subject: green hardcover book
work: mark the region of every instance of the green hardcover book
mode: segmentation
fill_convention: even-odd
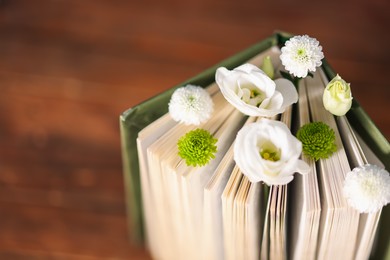
[[[124,112],[120,117],[120,124],[123,164],[124,180],[125,184],[128,218],[131,239],[141,243],[144,239],[144,227],[139,165],[136,140],[140,131],[148,125],[168,112],[168,103],[173,92],[178,87],[190,84],[206,87],[215,81],[215,72],[217,68],[222,66],[227,68],[232,69],[244,63],[251,58],[273,46],[277,46],[281,47],[291,36],[290,34],[278,32],[241,52],[219,63],[196,76]],[[347,118],[352,126],[381,161],[385,166],[386,169],[390,169],[390,146],[388,141],[381,133],[356,100],[354,99],[351,110],[347,114]],[[379,225],[377,241],[374,247],[374,259],[390,259],[390,228],[388,220],[390,217],[390,207],[384,207]],[[323,60],[322,68],[325,73],[328,80],[332,79],[336,74],[325,60]]]

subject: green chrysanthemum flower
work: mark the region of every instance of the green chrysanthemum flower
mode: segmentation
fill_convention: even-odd
[[[216,158],[214,154],[218,151],[216,145],[217,139],[212,136],[209,132],[203,129],[197,129],[187,133],[179,139],[178,144],[179,156],[185,160],[188,166],[203,166],[207,164],[211,160],[209,159]]]
[[[316,160],[327,158],[333,153],[337,151],[337,147],[335,143],[335,137],[334,130],[332,129],[326,124],[322,122],[314,122],[302,126],[297,133],[297,137],[302,143],[303,153],[308,156]]]

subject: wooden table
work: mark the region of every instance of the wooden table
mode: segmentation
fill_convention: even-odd
[[[353,94],[388,139],[390,135],[389,99],[390,95],[389,74],[390,65],[389,38],[389,0],[326,1],[261,1],[249,0],[235,1],[217,0],[169,1],[147,0],[142,1],[42,0],[2,0],[0,4],[0,259],[149,259],[148,253],[143,248],[129,243],[126,223],[118,121],[119,114],[126,109],[200,72],[219,61],[270,35],[277,29],[297,34],[308,34],[321,42],[326,58],[337,72],[351,84]]]

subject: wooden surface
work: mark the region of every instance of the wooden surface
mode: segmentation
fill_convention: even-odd
[[[353,94],[388,139],[390,135],[389,99],[390,95],[389,72],[390,66],[389,37],[389,0],[325,1],[302,1],[282,0],[268,1],[240,0],[183,0],[103,1],[81,0],[2,0],[0,4],[0,259],[150,259],[146,250],[129,243],[127,234],[118,122],[118,115],[126,109],[198,73],[219,61],[270,35],[277,29],[297,34],[309,34],[321,42],[326,57],[334,69],[351,84]]]

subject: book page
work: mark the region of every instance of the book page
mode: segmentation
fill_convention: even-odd
[[[228,182],[222,194],[221,201],[222,199],[222,213],[224,241],[224,256],[226,260],[235,260],[235,250],[236,246],[234,242],[234,235],[235,231],[234,226],[234,218],[233,213],[234,199],[236,195],[240,185],[243,175],[237,166],[235,166],[232,172]]]
[[[155,229],[156,221],[155,221],[152,213],[154,208],[154,200],[151,198],[150,191],[151,190],[149,176],[149,168],[147,162],[147,147],[148,147],[155,142],[169,130],[177,124],[171,117],[169,114],[169,112],[149,125],[139,132],[137,140],[137,145],[140,169],[141,186],[142,202],[144,212],[144,216],[146,239],[146,243],[150,250],[150,251],[155,252],[156,250],[156,246],[159,242],[155,240],[156,236],[152,234]],[[211,96],[212,96],[219,90],[217,84],[212,84],[206,89]]]
[[[224,259],[223,241],[222,212],[222,207],[221,196],[235,165],[233,158],[233,152],[234,142],[227,152],[216,170],[204,189],[204,199],[203,222],[203,233],[202,237],[203,243],[203,254],[201,259]],[[253,117],[249,117],[245,124],[253,122],[255,118]]]
[[[377,158],[373,152],[357,134],[350,125],[346,117],[342,116],[337,118],[337,121],[348,155],[352,167],[362,166],[368,163],[377,165],[384,168],[384,166],[381,161]],[[360,214],[359,227],[357,237],[357,246],[355,255],[355,259],[368,259],[373,247],[375,236],[381,213],[381,210],[375,213],[364,213]]]
[[[290,200],[295,202],[291,206],[289,235],[289,240],[291,243],[289,250],[289,254],[292,258],[297,260],[304,259],[315,259],[317,244],[317,239],[319,228],[321,207],[316,165],[314,160],[302,154],[302,159],[308,164],[311,169],[309,173],[304,175],[296,174],[294,180],[291,184],[291,189]],[[301,81],[298,88],[299,100],[298,106],[299,122],[299,127],[311,122],[305,82]]]
[[[269,216],[265,225],[269,226],[269,230],[264,229],[263,239],[266,239],[264,247],[265,249],[268,242],[269,244],[269,259],[286,259],[287,255],[286,234],[286,223],[285,221],[286,217],[287,195],[287,185],[275,185],[270,188],[268,208],[266,212]],[[291,128],[292,106],[290,106],[281,116],[280,121],[286,124],[287,127]]]
[[[170,239],[168,240],[163,237],[167,244],[162,247],[160,251],[166,253],[167,259],[172,259],[173,256],[178,257],[189,255],[194,259],[198,258],[196,247],[200,242],[196,234],[199,227],[199,211],[195,210],[199,208],[200,198],[193,193],[198,189],[199,182],[193,181],[191,186],[181,178],[195,169],[203,169],[206,174],[205,168],[213,167],[218,164],[220,156],[216,156],[207,166],[195,168],[187,166],[185,162],[177,155],[177,141],[182,136],[189,131],[199,127],[208,131],[218,138],[217,132],[226,120],[240,120],[240,118],[230,116],[234,109],[223,97],[219,92],[214,99],[215,108],[215,112],[211,118],[206,122],[197,127],[193,126],[186,126],[178,125],[173,128],[162,138],[161,138],[148,148],[151,158],[155,157],[155,161],[150,161],[150,171],[153,172],[153,178],[156,182],[155,190],[160,192],[156,193],[155,200],[160,200],[158,207],[161,213],[160,217],[162,221],[160,229],[165,230],[164,234],[169,234]],[[171,217],[173,210],[176,210],[177,219]],[[199,178],[204,177],[204,173],[194,177]],[[217,153],[224,153],[220,146]],[[179,195],[175,193],[179,190]],[[177,201],[178,197],[180,201]]]
[[[204,188],[217,168],[220,164],[228,150],[234,140],[237,131],[242,127],[245,118],[243,116],[238,110],[234,110],[230,116],[223,124],[214,135],[218,140],[217,144],[218,150],[216,154],[216,158],[212,160],[209,164],[203,167],[194,168],[190,171],[184,174],[180,174],[183,170],[178,169],[184,167],[183,163],[176,171],[180,176],[180,180],[182,187],[187,192],[182,196],[188,200],[186,200],[188,212],[187,215],[190,216],[191,225],[188,229],[192,228],[193,232],[193,236],[196,241],[196,244],[202,244],[203,233],[203,216]],[[201,245],[197,250],[197,254],[201,253]]]
[[[320,259],[353,259],[356,245],[356,238],[359,219],[359,215],[356,211],[349,207],[345,199],[342,194],[342,188],[346,173],[350,171],[350,168],[344,147],[333,115],[324,109],[322,102],[322,96],[326,84],[321,77],[319,69],[312,78],[309,77],[305,78],[309,102],[311,117],[313,121],[321,121],[325,123],[334,130],[336,139],[337,151],[328,158],[319,160],[319,179],[321,195],[322,207],[317,258]],[[347,244],[339,243],[339,241],[349,241]]]
[[[245,203],[245,217],[244,232],[246,235],[245,255],[245,259],[252,259],[256,260],[260,258],[260,249],[262,229],[263,229],[265,205],[264,190],[263,192],[264,186],[262,183],[251,183],[250,188],[247,199]]]

